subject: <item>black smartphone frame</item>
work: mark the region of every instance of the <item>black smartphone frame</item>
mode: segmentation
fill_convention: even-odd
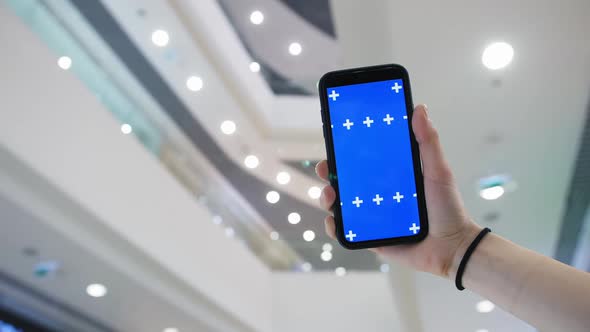
[[[409,130],[419,213],[420,221],[420,230],[416,235],[356,242],[350,242],[345,239],[344,235],[341,206],[335,203],[332,207],[336,229],[336,238],[342,246],[348,249],[362,249],[400,244],[415,243],[424,239],[428,234],[428,220],[421,160],[418,143],[412,130],[413,106],[409,76],[407,71],[403,66],[396,64],[387,64],[383,65],[348,69],[329,72],[323,75],[319,82],[318,86],[321,105],[322,126],[325,140],[330,183],[335,190],[336,194],[335,202],[340,202],[340,196],[333,141],[328,99],[326,89],[341,86],[397,79],[402,80],[407,111]]]

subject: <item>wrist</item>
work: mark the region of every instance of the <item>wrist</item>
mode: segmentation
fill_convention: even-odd
[[[464,230],[463,235],[456,249],[448,266],[446,273],[446,277],[452,280],[454,280],[456,276],[459,266],[468,248],[473,241],[482,230],[483,228],[475,223],[470,221],[466,226]]]

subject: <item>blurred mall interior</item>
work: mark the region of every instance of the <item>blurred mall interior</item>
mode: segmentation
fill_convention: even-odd
[[[412,80],[414,101],[427,103],[470,215],[480,224],[520,245],[590,272],[590,107],[590,4],[589,0],[452,1],[250,0],[0,0],[0,324],[0,331],[133,331],[152,332],[227,331],[268,332],[272,331],[525,332],[536,330],[474,292],[457,292],[452,282],[425,273],[415,272],[366,251],[348,251],[326,235],[318,198],[324,183],[314,175],[314,165],[325,157],[317,88],[318,79],[329,70],[386,63],[404,64]],[[513,52],[485,59],[484,49],[497,42]]]

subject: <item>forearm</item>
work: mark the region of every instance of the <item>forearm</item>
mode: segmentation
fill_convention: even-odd
[[[485,297],[511,313],[543,331],[590,331],[590,274],[580,271],[549,258],[521,247],[490,232],[480,243],[469,260],[462,279],[465,287]],[[454,280],[457,268],[466,249],[477,233],[479,229],[473,228],[471,234],[456,254],[449,276]]]

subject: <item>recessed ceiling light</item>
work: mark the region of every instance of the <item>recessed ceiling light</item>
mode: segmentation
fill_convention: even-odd
[[[231,227],[227,227],[225,230],[225,235],[229,238],[230,238],[234,237],[235,233],[235,230]]]
[[[250,18],[251,23],[258,25],[264,22],[264,16],[262,12],[258,10],[256,10],[251,13]]]
[[[330,243],[326,243],[322,246],[322,250],[325,251],[332,251],[333,248],[331,244]]]
[[[346,275],[346,269],[343,267],[337,267],[335,270],[335,274],[340,277],[342,277]]]
[[[503,186],[498,185],[486,188],[480,190],[480,195],[483,199],[490,200],[494,200],[500,198],[505,192],[505,190]]]
[[[103,285],[98,283],[94,283],[87,286],[86,291],[89,296],[97,298],[105,296],[107,294],[107,290],[106,286]]]
[[[221,123],[220,128],[223,133],[227,135],[232,135],[236,130],[236,123],[230,120],[226,120]]]
[[[132,126],[126,123],[125,123],[123,124],[122,124],[120,129],[123,134],[129,134],[131,133],[133,129]]]
[[[257,62],[251,62],[249,66],[249,69],[253,72],[259,72],[261,68],[259,63]]]
[[[276,240],[275,241],[279,239],[279,237],[280,237],[278,232],[274,231],[273,231],[271,232],[270,233],[270,237],[272,240]]]
[[[278,183],[283,185],[289,183],[291,178],[289,173],[284,171],[280,171],[282,172],[277,173],[276,180]]]
[[[179,332],[179,329],[172,327],[168,327],[170,328],[166,328],[162,331],[165,332]]]
[[[288,216],[288,222],[292,224],[298,224],[301,220],[301,215],[296,212],[291,212]]]
[[[71,67],[72,63],[72,59],[70,57],[66,56],[61,56],[58,60],[57,62],[59,67],[62,69],[67,70]]]
[[[329,251],[323,251],[321,254],[321,259],[326,262],[331,260],[333,256],[331,252]]]
[[[476,305],[476,310],[481,313],[488,313],[494,310],[495,306],[491,301],[487,300],[481,300],[483,301],[479,301]]]
[[[196,76],[189,76],[191,77],[187,78],[186,83],[187,88],[192,91],[198,91],[202,89],[203,87],[203,81],[200,77]]]
[[[310,242],[314,240],[315,238],[315,233],[311,230],[307,230],[303,233],[303,237],[305,241]]]
[[[506,67],[512,60],[514,55],[514,51],[511,45],[507,43],[503,42],[498,42],[490,44],[486,47],[482,55],[482,62],[487,69],[496,70]]]
[[[305,262],[301,264],[301,270],[304,272],[308,272],[312,270],[312,266],[309,262]]]
[[[321,190],[320,188],[316,186],[313,186],[309,188],[308,193],[309,197],[313,199],[318,199],[321,195]]]
[[[249,155],[244,159],[244,163],[246,167],[253,169],[259,166],[259,159],[254,155]]]
[[[381,263],[380,270],[381,272],[385,273],[389,272],[390,268],[389,264],[385,263],[383,263],[382,265]]]
[[[217,215],[216,215],[212,217],[212,220],[214,224],[219,225],[223,222],[223,220],[221,216]]]
[[[169,36],[168,32],[164,30],[159,29],[154,31],[153,32],[151,38],[153,43],[158,47],[162,47],[166,46],[169,42]]]
[[[294,56],[301,54],[302,50],[302,46],[300,43],[296,42],[292,42],[289,46],[288,49],[290,54]]]
[[[273,204],[277,203],[280,199],[280,195],[278,192],[274,191],[269,191],[266,196],[266,200],[270,203]]]
[[[489,332],[489,330],[485,329],[480,329],[476,330],[476,332]]]

